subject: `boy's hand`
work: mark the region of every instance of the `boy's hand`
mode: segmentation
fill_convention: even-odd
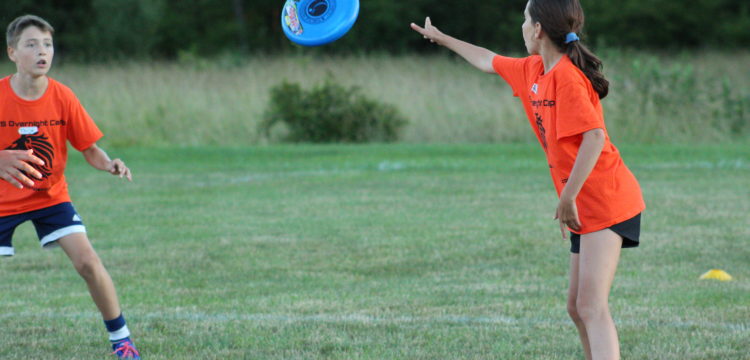
[[[123,161],[118,158],[111,161],[107,169],[106,170],[110,173],[114,175],[119,175],[120,178],[126,177],[130,181],[132,182],[132,175],[130,169],[125,165]]]
[[[25,185],[29,187],[33,186],[34,182],[25,175],[28,174],[38,179],[42,179],[42,174],[33,168],[29,163],[36,164],[42,166],[44,165],[44,161],[33,155],[33,150],[2,150],[0,153],[0,177],[14,186],[20,189]]]
[[[425,21],[425,26],[423,28],[419,26],[414,23],[411,23],[411,28],[421,34],[425,39],[429,39],[433,43],[437,43],[438,45],[442,45],[440,41],[441,36],[443,35],[436,27],[432,26],[431,21],[428,16]]]

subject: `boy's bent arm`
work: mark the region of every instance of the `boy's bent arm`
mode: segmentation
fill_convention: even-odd
[[[421,34],[424,38],[440,45],[448,48],[461,56],[476,68],[484,72],[494,74],[495,71],[492,65],[492,61],[496,54],[489,50],[463,41],[452,37],[441,32],[431,24],[429,16],[425,22],[425,27],[423,28],[413,23],[411,24],[411,28]]]
[[[93,167],[100,170],[109,172],[114,175],[119,175],[120,178],[126,177],[130,181],[132,181],[132,175],[129,168],[124,163],[122,160],[118,159],[111,160],[104,150],[103,150],[95,144],[90,147],[82,151],[82,153],[87,162]]]

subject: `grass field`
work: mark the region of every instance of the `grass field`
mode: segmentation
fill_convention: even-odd
[[[91,239],[115,279],[131,330],[147,359],[581,359],[577,336],[565,310],[568,250],[552,217],[556,202],[542,153],[536,145],[404,145],[385,146],[166,147],[110,149],[111,155],[125,157],[135,174],[135,182],[127,183],[88,168],[76,154],[67,170],[73,198],[88,227]],[[620,331],[623,359],[749,359],[750,333],[750,147],[727,144],[694,146],[660,145],[622,146],[624,158],[641,182],[647,202],[641,248],[624,251],[610,302]],[[0,359],[103,359],[107,351],[105,331],[83,284],[60,251],[39,250],[32,227],[26,223],[15,235],[17,256],[0,260]],[[731,282],[698,281],[699,275],[712,268],[723,268],[736,278]]]

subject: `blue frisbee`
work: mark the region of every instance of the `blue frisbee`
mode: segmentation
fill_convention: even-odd
[[[334,41],[345,35],[355,23],[359,13],[359,0],[287,0],[282,11],[281,22],[285,35],[293,42],[305,46],[320,46]]]

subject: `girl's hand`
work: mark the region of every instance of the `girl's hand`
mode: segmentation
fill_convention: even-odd
[[[130,181],[132,181],[132,175],[130,169],[125,165],[123,161],[118,158],[111,161],[106,171],[114,175],[119,175],[120,178],[126,177]]]
[[[576,204],[574,199],[570,199],[563,197],[561,197],[559,204],[556,210],[555,219],[559,221],[560,228],[563,240],[567,238],[566,232],[566,227],[576,231],[579,231],[581,227]]]
[[[443,45],[440,41],[443,34],[439,31],[436,27],[432,26],[431,21],[428,16],[425,21],[425,25],[424,28],[419,26],[414,23],[411,23],[411,28],[421,34],[425,39],[429,39],[432,43],[436,43],[439,45]]]

